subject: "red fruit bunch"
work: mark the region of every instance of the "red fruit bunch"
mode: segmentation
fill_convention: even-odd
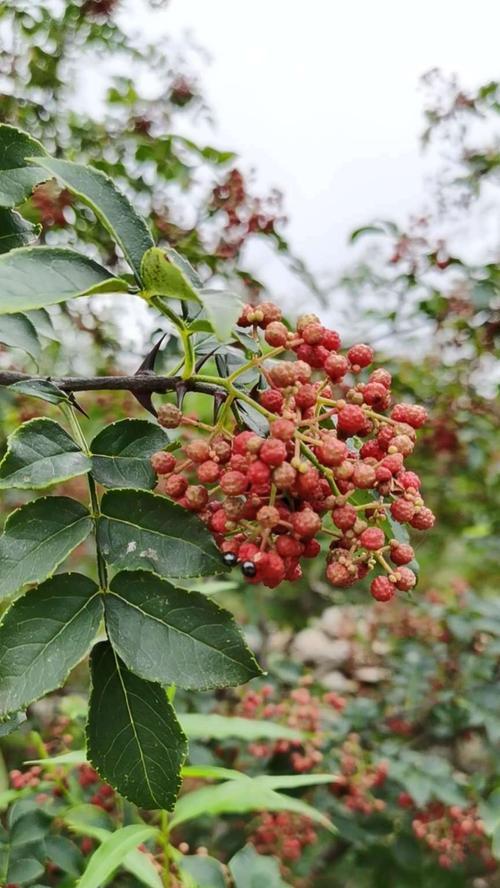
[[[417,810],[411,822],[415,836],[437,854],[439,865],[447,870],[474,858],[480,861],[486,871],[496,870],[498,865],[492,856],[490,842],[485,833],[484,823],[480,817],[477,806],[462,807],[455,805],[447,806],[439,802],[432,802],[423,809]],[[403,807],[411,807],[412,800],[409,796]]]
[[[244,306],[238,325],[249,328],[262,348],[248,363],[260,372],[262,388],[253,406],[268,420],[268,435],[228,425],[229,410],[221,411],[225,421],[217,423],[208,435],[188,441],[179,458],[163,451],[152,456],[152,465],[159,477],[158,490],[199,515],[212,532],[228,566],[240,564],[246,580],[273,588],[284,582],[300,579],[302,559],[314,558],[326,549],[326,576],[334,587],[349,587],[369,573],[378,571],[371,584],[371,593],[377,601],[389,601],[397,591],[411,591],[417,580],[409,565],[413,558],[412,546],[392,538],[391,521],[422,530],[432,528],[434,517],[421,498],[419,477],[404,465],[414,448],[417,430],[426,420],[426,410],[417,404],[391,404],[391,374],[383,368],[371,369],[373,350],[366,344],[356,344],[343,353],[338,332],[323,327],[316,315],[302,315],[292,331],[283,322],[280,309],[271,302]],[[164,404],[159,411],[159,423],[170,429],[195,420],[186,418],[174,404]],[[232,400],[253,400],[233,388],[229,389]]]
[[[262,813],[249,839],[260,854],[271,854],[276,856],[285,863],[292,863],[300,858],[305,847],[314,843],[317,838],[312,821],[307,817],[283,811],[275,813]]]
[[[321,749],[324,739],[324,725],[331,722],[332,709],[338,712],[345,706],[345,699],[331,692],[316,696],[308,686],[310,682],[307,676],[286,695],[269,685],[264,685],[259,689],[246,690],[232,714],[252,719],[269,720],[285,725],[303,733],[306,739],[296,740],[281,739],[276,741],[253,743],[249,745],[249,753],[258,758],[286,757],[288,767],[297,773],[308,773],[323,760]]]
[[[342,799],[343,803],[350,811],[368,815],[385,809],[386,805],[385,801],[375,796],[374,791],[384,785],[388,772],[388,765],[384,762],[373,763],[370,757],[361,746],[359,735],[352,732],[341,747],[339,768],[340,774],[330,786],[332,794]]]

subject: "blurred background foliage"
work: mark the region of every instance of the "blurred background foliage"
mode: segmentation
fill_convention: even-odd
[[[423,141],[438,147],[444,158],[424,211],[418,207],[409,221],[372,220],[352,234],[354,260],[342,276],[323,291],[287,242],[283,202],[278,191],[261,196],[235,153],[188,139],[183,124],[209,114],[200,88],[183,61],[182,45],[140,45],[119,24],[117,0],[18,0],[0,5],[0,119],[30,131],[54,154],[92,163],[113,177],[150,221],[159,244],[171,244],[195,266],[205,282],[223,280],[250,302],[262,298],[266,287],[244,266],[248,241],[260,237],[310,291],[311,300],[348,342],[369,341],[394,375],[396,396],[425,404],[431,416],[411,466],[421,474],[426,497],[439,522],[417,550],[421,577],[413,598],[388,607],[370,605],[364,586],[344,592],[327,587],[314,561],[301,584],[270,591],[240,586],[235,575],[212,590],[237,613],[270,676],[254,687],[179,700],[186,712],[275,721],[307,732],[306,742],[251,741],[235,727],[224,736],[195,735],[190,760],[203,765],[222,765],[255,774],[341,773],[341,786],[295,789],[293,796],[308,799],[333,819],[339,831],[335,838],[297,813],[220,815],[215,830],[208,813],[178,829],[178,847],[203,848],[224,863],[249,840],[262,856],[277,855],[281,868],[265,869],[265,884],[344,888],[425,886],[482,888],[500,884],[496,859],[500,856],[499,673],[500,448],[499,421],[500,243],[482,245],[475,225],[485,196],[499,208],[500,138],[494,136],[500,110],[500,83],[492,82],[470,91],[436,71],[429,74]],[[77,670],[63,695],[33,707],[20,731],[4,739],[0,799],[5,829],[12,832],[19,802],[50,801],[32,873],[13,879],[14,883],[71,886],[96,841],[91,828],[70,831],[58,818],[57,799],[69,793],[74,803],[91,803],[115,824],[139,818],[77,765],[32,775],[25,785],[9,786],[8,771],[26,760],[81,747],[87,676]],[[19,340],[0,322],[0,365],[43,374],[135,370],[158,336],[159,328],[140,312],[116,311],[116,301],[104,297],[54,309]],[[78,205],[69,193],[50,183],[37,187],[26,209],[47,243],[74,243],[118,270],[122,259],[89,209]],[[81,396],[89,436],[114,419],[145,413],[131,395],[102,394]],[[1,444],[19,422],[53,409],[48,404],[0,391]],[[214,863],[193,883],[208,888],[229,884],[229,874]],[[177,344],[172,329],[157,366],[164,371],[176,366]],[[203,396],[190,395],[188,408],[202,415],[209,409]],[[122,871],[111,883],[118,886],[148,884]],[[457,829],[457,820],[484,823],[478,833]],[[80,101],[88,79],[97,96],[95,104]],[[18,504],[17,493],[2,497],[2,512]],[[66,854],[47,838],[64,838]],[[87,556],[84,549],[74,555],[75,568]],[[153,862],[161,852],[150,846]]]

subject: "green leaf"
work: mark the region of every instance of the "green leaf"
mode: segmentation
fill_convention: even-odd
[[[122,828],[109,835],[91,857],[83,875],[77,884],[78,888],[101,888],[118,868],[122,866],[124,858],[130,851],[154,836],[158,833],[155,828],[144,825],[129,825]]]
[[[219,341],[226,342],[230,338],[235,326],[237,320],[241,313],[242,303],[238,296],[229,290],[218,290],[205,288],[200,291],[200,298],[212,327]]]
[[[32,322],[27,315],[20,313],[16,313],[10,315],[0,316],[0,342],[10,348],[16,348],[22,350],[32,357],[36,362],[41,350],[40,344],[36,330]]]
[[[231,780],[221,784],[205,787],[183,796],[177,804],[171,824],[172,828],[176,827],[185,822],[207,815],[214,816],[224,814],[239,814],[251,811],[274,811],[285,810],[302,814],[331,830],[335,829],[332,824],[321,812],[297,798],[278,793],[269,787],[260,777],[252,778],[243,777],[239,780]]]
[[[44,874],[45,868],[43,864],[37,859],[33,857],[17,857],[11,861],[8,870],[7,879],[9,884],[22,886],[30,883]]]
[[[70,840],[63,836],[56,835],[47,837],[45,841],[47,856],[59,869],[71,876],[78,877],[83,869],[83,856],[77,846]]]
[[[173,251],[165,251],[157,247],[152,247],[143,255],[141,267],[141,275],[145,291],[151,296],[157,295],[180,300],[193,300],[199,302],[200,297],[198,290],[194,285],[186,267],[187,263]]]
[[[248,844],[234,855],[229,862],[229,869],[235,884],[235,888],[283,888],[287,888],[288,884],[282,880],[278,860],[274,857],[259,855],[252,844]]]
[[[110,425],[97,434],[90,446],[92,456],[92,474],[99,483],[108,488],[129,488],[150,489],[155,485],[156,477],[149,460],[152,454],[165,448],[169,442],[168,436],[161,427],[145,420],[137,419],[124,419]]]
[[[41,230],[41,226],[33,224],[23,218],[20,214],[13,210],[0,208],[0,253],[5,253],[13,249],[31,244],[36,240]],[[2,175],[0,171],[0,180]]]
[[[179,715],[179,719],[185,732],[190,739],[213,739],[222,740],[230,738],[236,738],[251,742],[259,739],[280,740],[278,739],[304,740],[304,734],[297,730],[268,721],[237,717],[227,717],[215,714],[184,713]]]
[[[187,874],[190,879],[188,886],[192,885],[195,888],[226,888],[227,885],[221,865],[218,860],[204,855],[191,855],[184,856],[179,860],[178,865],[182,873]]]
[[[17,712],[0,721],[0,737],[7,735],[18,729],[19,726],[26,721],[26,716],[24,712]]]
[[[99,170],[80,164],[46,157],[42,160],[35,158],[34,162],[39,164],[52,175],[58,178],[69,190],[90,207],[115,241],[119,244],[140,285],[141,260],[146,252],[155,245],[145,221],[135,210],[127,197],[119,191],[112,179]]]
[[[29,197],[35,185],[47,179],[47,173],[39,167],[27,163],[26,158],[30,156],[43,157],[46,152],[42,145],[26,133],[12,126],[1,124],[0,129],[0,207],[16,207]]]
[[[101,502],[101,517],[98,524],[98,541],[105,559],[117,569],[145,569],[166,577],[176,578],[205,576],[223,572],[226,568],[209,532],[198,518],[165,497],[144,491],[124,490],[106,491]]]
[[[102,607],[96,584],[91,580],[79,574],[59,574],[16,600],[5,614],[0,627],[0,716],[25,707],[38,698],[62,685],[73,667],[85,656],[97,632],[102,615]]]
[[[64,820],[67,826],[75,833],[93,838],[100,842],[105,841],[114,830],[116,826],[109,814],[96,806],[91,804],[81,804],[70,809],[64,815]],[[162,888],[162,881],[151,860],[144,853],[137,849],[128,852],[123,859],[122,866],[148,888]]]
[[[29,421],[20,426],[7,439],[7,451],[0,465],[0,489],[12,487],[16,488],[33,489],[43,488],[48,486],[88,472],[91,466],[89,459],[63,428],[56,422],[47,418],[38,418]]]
[[[20,248],[0,256],[0,286],[2,295],[0,302],[0,315],[41,308],[53,304],[64,302],[74,298],[98,293],[123,292],[128,290],[126,282],[114,276],[95,261],[71,249],[60,247],[39,246]]]
[[[106,625],[110,641],[118,654],[130,670],[144,679],[166,685],[173,683],[185,689],[207,689],[242,684],[262,673],[245,643],[232,615],[200,593],[177,589],[165,580],[145,571],[126,572],[116,575],[105,598]]]
[[[26,395],[34,397],[52,404],[71,403],[69,397],[52,383],[46,380],[32,379],[28,379],[13,384],[9,387],[9,391],[18,394]]]
[[[182,768],[182,776],[187,777],[198,778],[210,780],[226,780],[239,779],[243,776],[242,772],[231,769],[210,765],[187,765]],[[178,718],[182,728],[182,718]]]
[[[174,806],[180,784],[180,770],[187,752],[186,739],[162,688],[131,673],[114,653],[110,644],[102,641],[93,650],[91,656],[92,684],[87,732],[88,759],[102,777],[127,798],[139,806],[149,809],[159,808],[169,810]]]
[[[46,309],[37,309],[31,311],[26,315],[32,323],[36,330],[38,335],[53,341],[58,341],[58,337],[53,326],[51,317],[49,313]]]
[[[10,596],[29,583],[41,582],[51,575],[73,549],[86,539],[92,527],[92,522],[88,511],[82,504],[68,497],[44,497],[30,502],[13,512],[6,520],[3,534],[0,537],[0,598]]]

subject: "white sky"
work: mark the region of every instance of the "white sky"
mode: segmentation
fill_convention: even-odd
[[[426,165],[419,152],[423,96],[418,84],[422,74],[436,65],[448,73],[457,73],[466,87],[500,76],[498,53],[500,26],[500,5],[493,0],[422,0],[416,5],[389,0],[346,2],[287,0],[172,0],[168,8],[145,14],[141,0],[128,0],[129,24],[152,36],[164,32],[176,38],[188,32],[209,53],[212,62],[200,64],[201,83],[216,120],[216,129],[209,137],[214,144],[238,150],[246,165],[256,167],[262,182],[284,190],[290,225],[287,232],[295,248],[317,272],[339,270],[348,258],[347,237],[350,229],[379,217],[403,216],[422,205]]]

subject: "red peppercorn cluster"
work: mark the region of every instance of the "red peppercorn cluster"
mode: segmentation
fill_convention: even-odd
[[[270,428],[267,436],[219,423],[210,434],[188,441],[180,458],[166,451],[153,454],[152,465],[159,477],[158,490],[199,515],[212,531],[228,565],[240,564],[246,580],[273,588],[285,580],[299,580],[302,560],[319,555],[322,541],[328,543],[326,575],[333,587],[349,587],[375,569],[382,571],[371,582],[371,593],[377,601],[389,601],[398,590],[410,591],[417,579],[409,566],[414,556],[412,547],[393,538],[391,520],[422,530],[432,528],[434,517],[421,498],[419,476],[405,468],[405,460],[413,451],[417,430],[426,420],[426,410],[417,404],[391,404],[391,375],[383,367],[369,371],[374,352],[367,344],[354,345],[343,354],[338,332],[324,328],[315,315],[303,315],[291,331],[283,322],[280,309],[272,303],[245,306],[238,324],[251,329],[261,348],[250,364],[259,370],[263,387],[254,404],[267,420]],[[164,404],[159,411],[159,422],[169,429],[189,421],[174,404]]]
[[[24,772],[24,773],[17,769],[15,769],[9,772],[9,778],[11,787],[16,790],[23,789],[27,787],[37,787],[40,783],[40,775],[42,771],[41,766],[33,766]]]
[[[299,686],[293,689],[286,695],[269,685],[245,691],[234,712],[235,715],[252,719],[268,720],[286,725],[307,735],[307,740],[296,740],[282,739],[272,742],[251,743],[248,751],[257,758],[271,758],[275,756],[287,756],[287,764],[296,774],[309,772],[324,759],[320,748],[324,742],[323,725],[325,708],[341,711],[345,705],[345,699],[331,692],[316,697],[306,685],[310,682],[307,676]]]
[[[351,811],[367,815],[376,812],[384,811],[386,805],[385,800],[375,797],[373,790],[382,787],[385,782],[388,772],[388,766],[384,761],[374,765],[361,747],[359,735],[352,732],[341,747],[340,758],[340,775],[330,787],[332,793],[341,798],[346,807]]]
[[[491,871],[497,869],[498,864],[491,854],[490,843],[485,834],[484,825],[480,817],[477,806],[473,805],[463,808],[457,805],[447,806],[438,802],[432,802],[423,809],[417,811],[412,821],[414,835],[438,855],[438,864],[446,870],[465,862],[473,856],[480,859],[486,870]],[[409,807],[412,801],[409,796],[409,801],[405,799],[405,807]]]
[[[306,817],[287,812],[280,812],[276,813],[264,813],[260,816],[258,825],[250,836],[250,840],[260,854],[271,854],[276,856],[284,862],[293,862],[300,858],[305,847],[313,844],[317,839],[317,835],[313,827],[312,821]]]

